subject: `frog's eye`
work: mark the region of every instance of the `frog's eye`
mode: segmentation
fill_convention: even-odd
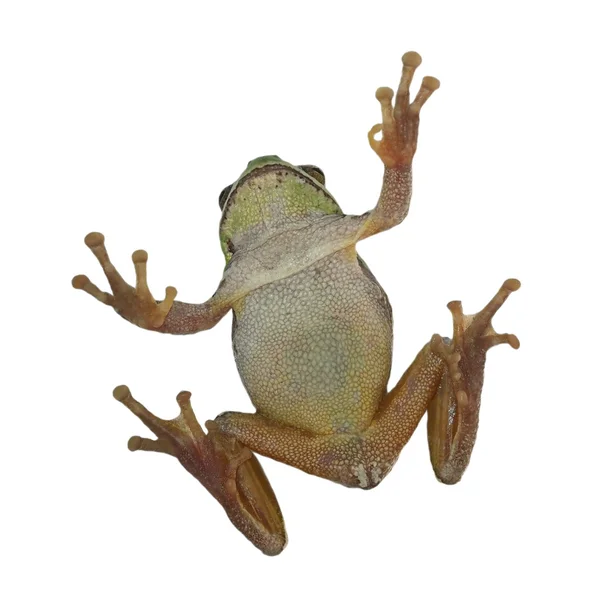
[[[301,165],[300,168],[317,181],[324,186],[325,184],[325,176],[323,171],[319,168],[313,165]]]
[[[232,185],[229,185],[220,193],[219,198],[219,205],[221,209],[222,210],[223,210],[224,204],[227,199],[232,188]]]

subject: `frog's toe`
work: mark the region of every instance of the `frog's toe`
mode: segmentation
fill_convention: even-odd
[[[456,400],[460,405],[464,405],[468,401],[468,396],[465,384],[465,380],[459,364],[462,358],[461,353],[455,349],[454,345],[449,339],[447,343],[436,333],[432,338],[430,343],[432,351],[440,357],[445,363],[450,382],[453,389]]]
[[[165,296],[164,300],[160,302],[156,302],[150,291],[147,281],[147,271],[148,253],[144,250],[139,250],[133,251],[132,258],[136,275],[136,279],[135,294],[138,299],[138,305],[143,317],[150,323],[156,327],[160,327],[172,307],[178,292],[174,286],[168,286],[165,290]]]
[[[96,285],[92,283],[86,275],[81,274],[75,276],[72,280],[72,285],[75,289],[79,289],[84,291],[102,303],[110,306],[114,306],[114,296],[109,293],[101,291]]]
[[[100,264],[105,274],[114,293],[127,289],[128,285],[110,260],[105,244],[105,238],[103,234],[98,232],[91,232],[84,237],[84,242],[92,252]]]
[[[164,453],[174,456],[177,456],[174,448],[170,441],[166,439],[156,439],[156,440],[145,438],[138,436],[132,436],[129,440],[127,445],[129,450],[133,452],[141,450],[144,451],[150,451]]]
[[[437,78],[430,76],[425,76],[422,81],[421,86],[414,100],[409,106],[409,110],[412,116],[418,115],[422,107],[429,98],[440,86],[440,82]]]
[[[505,343],[509,345],[514,349],[518,349],[520,346],[520,342],[517,336],[513,334],[500,334],[494,333],[494,334],[483,336],[480,343],[483,349],[487,350],[492,347],[501,344]]]

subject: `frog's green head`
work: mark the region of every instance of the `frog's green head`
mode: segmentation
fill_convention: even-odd
[[[248,162],[246,169],[244,170],[238,180],[224,189],[219,196],[219,205],[222,211],[230,195],[234,188],[237,188],[240,181],[244,179],[251,174],[258,175],[257,171],[267,166],[275,166],[279,165],[283,168],[298,171],[312,178],[322,186],[325,187],[325,175],[321,169],[313,165],[307,165],[295,166],[282,160],[278,155],[266,155],[254,159]]]
[[[310,165],[295,166],[274,155],[268,155],[251,160],[237,181],[224,189],[219,196],[219,205],[222,211],[220,230],[221,246],[228,262],[234,251],[248,244],[252,244],[267,231],[271,232],[286,227],[286,223],[316,214],[336,214],[341,212],[337,204],[325,187],[325,177],[323,171],[317,167]]]

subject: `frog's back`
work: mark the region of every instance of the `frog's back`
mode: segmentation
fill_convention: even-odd
[[[323,258],[296,274],[256,289],[234,305],[233,343],[236,361],[242,380],[259,413],[278,422],[321,434],[360,431],[369,425],[384,393],[390,372],[392,344],[392,323],[391,310],[385,293],[352,247]]]

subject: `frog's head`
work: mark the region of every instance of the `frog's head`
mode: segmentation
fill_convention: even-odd
[[[325,187],[325,178],[322,170],[312,165],[295,166],[274,155],[260,157],[250,161],[236,182],[224,189],[220,194],[219,202],[222,212],[220,231],[221,246],[228,262],[236,250],[254,244],[264,236],[285,228],[292,222],[318,214],[337,214],[341,212],[337,204]]]
[[[319,168],[313,165],[307,165],[295,166],[283,160],[278,155],[266,155],[254,159],[248,162],[247,166],[240,176],[237,181],[223,189],[219,196],[219,205],[222,211],[232,191],[240,187],[239,183],[246,179],[253,180],[265,173],[269,172],[262,169],[265,167],[275,168],[279,165],[282,169],[295,171],[307,175],[323,187],[325,186],[325,176],[323,171]]]

